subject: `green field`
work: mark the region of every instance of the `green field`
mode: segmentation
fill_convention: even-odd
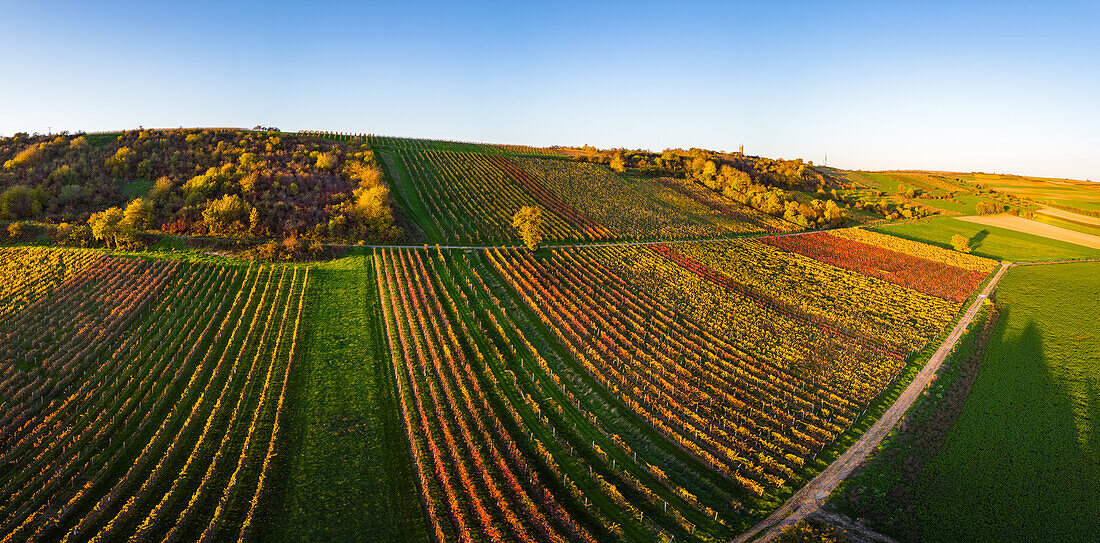
[[[968,237],[973,254],[984,257],[1017,262],[1034,262],[1100,258],[1100,251],[1070,243],[1006,229],[967,222],[951,218],[945,218],[923,222],[878,226],[874,230],[908,239],[950,248],[952,236],[958,234]]]
[[[404,225],[406,235],[411,239],[418,239],[422,237],[429,243],[440,243],[444,241],[443,235],[430,219],[430,214],[409,180],[409,174],[403,161],[391,154],[379,149],[379,156],[380,162],[394,189],[392,194],[402,211],[402,215],[408,219]]]
[[[916,201],[922,204],[949,212],[958,213],[964,215],[971,215],[975,213],[978,202],[990,202],[991,200],[981,196],[960,194],[949,200],[927,199],[918,199]]]
[[[1061,205],[1087,210],[1100,210],[1100,183],[1066,179],[1026,177],[1011,175],[974,173],[970,174],[955,174],[963,181],[969,183],[980,183],[1001,192],[1029,198],[1035,201],[1048,201]]]
[[[1086,263],[1014,268],[1006,275],[995,297],[1001,308],[1001,320],[985,355],[981,372],[940,454],[926,468],[914,492],[924,541],[1095,541],[1100,529],[1100,430],[1096,426],[1100,416],[1100,338],[1095,327],[1087,324],[1096,322],[1094,301],[1100,297],[1100,263]]]
[[[881,197],[870,194],[865,190],[850,191],[849,194],[866,202],[876,202],[884,199],[888,201],[906,201],[936,209],[949,214],[974,214],[978,202],[989,202],[994,200],[974,193],[974,188],[960,181],[956,181],[954,176],[941,175],[928,172],[846,172],[836,171],[853,182],[867,187],[873,191],[880,191],[886,194]],[[909,199],[899,195],[899,189],[901,185],[914,188],[922,194],[937,197],[946,196],[950,193],[956,194],[950,199],[917,198]]]
[[[379,316],[378,290],[374,281],[373,258],[353,255],[315,268],[303,318],[302,355],[292,376],[292,390],[283,458],[267,517],[258,523],[269,528],[259,536],[262,541],[402,541],[427,539],[427,533],[394,395],[393,376]],[[366,512],[386,511],[385,515]]]
[[[898,194],[899,185],[911,186],[922,192],[938,195],[946,193],[948,185],[953,188],[964,189],[962,186],[954,187],[958,183],[943,181],[936,183],[928,182],[928,176],[920,175],[904,174],[900,172],[849,172],[850,178],[871,188],[891,194]]]
[[[1087,200],[1067,197],[1065,198],[1056,198],[1049,200],[1056,204],[1080,209],[1090,211],[1100,211],[1100,200]]]

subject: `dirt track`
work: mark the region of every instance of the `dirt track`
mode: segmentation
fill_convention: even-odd
[[[1008,229],[1076,244],[1088,247],[1100,249],[1100,236],[1091,235],[1010,215],[987,215],[983,216],[974,216],[958,217],[957,219],[969,222]]]
[[[755,233],[740,235],[693,239],[649,240],[631,240],[596,242],[566,243],[553,243],[541,244],[540,248],[554,249],[563,248],[577,248],[649,245],[658,243],[665,244],[693,244],[729,241],[747,240],[765,237],[778,237],[797,236],[820,232],[819,230],[807,230],[802,231],[779,233]],[[327,243],[323,245],[334,247],[387,248],[397,249],[436,248],[436,244],[405,245],[367,244],[350,244]],[[481,246],[473,245],[437,245],[442,249],[488,250],[498,248],[510,248],[523,249],[523,245],[510,244]]]
[[[1011,264],[1006,262],[1002,264],[980,295],[971,305],[947,338],[890,408],[846,451],[823,471],[796,493],[768,517],[733,541],[739,543],[753,541],[763,542],[773,540],[784,527],[796,523],[819,509],[839,483],[843,480],[874,451],[912,404],[921,394],[978,312],[982,303],[987,299]]]

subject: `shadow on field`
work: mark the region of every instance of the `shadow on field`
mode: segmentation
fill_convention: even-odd
[[[1047,424],[1058,427],[1052,429],[1052,439],[1035,449],[1038,459],[1049,466],[1049,473],[1038,472],[1035,476],[1050,487],[1053,509],[1050,516],[1040,515],[1036,520],[1039,524],[1050,523],[1036,535],[1059,541],[1096,541],[1100,528],[1100,450],[1100,379],[1089,365],[1090,357],[1081,355],[1067,338],[1052,338],[1051,342],[1074,351],[1071,356],[1064,350],[1054,349],[1051,355],[1044,354],[1042,338],[1039,339],[1038,353],[1044,357],[1031,360],[1037,371],[1046,371],[1046,380],[1054,388],[1049,395],[1052,412]],[[1039,335],[1033,324],[1029,324],[1022,337],[1027,338],[1029,334]],[[1076,358],[1073,363],[1062,363],[1066,357]]]
[[[1084,367],[1071,371],[1065,379],[1070,381],[1066,391],[1075,414],[1075,421],[1080,452],[1092,465],[1100,470],[1100,374],[1095,370],[1100,366],[1097,362],[1093,368]],[[1074,336],[1071,348],[1079,352],[1088,352],[1088,346],[1082,347]],[[1096,361],[1097,354],[1094,350],[1092,360]],[[1100,478],[1097,483],[1100,488]],[[1089,333],[1082,336],[1088,337]],[[1085,356],[1086,361],[1090,358]]]
[[[969,240],[969,245],[972,250],[977,248],[981,246],[982,242],[990,233],[987,229],[983,229],[972,236]]]
[[[1084,444],[1084,454],[1091,455],[1092,461],[1094,465],[1100,465],[1100,376],[1092,376],[1089,388],[1086,392],[1087,403],[1086,407],[1087,419],[1090,425]]]
[[[1017,334],[1005,333],[1012,326],[1008,308],[993,338],[979,378],[942,451],[924,470],[917,497],[923,541],[1094,541],[1100,529],[1100,442],[1095,427],[1100,415],[1100,396],[1094,376],[1062,363],[1061,338],[1047,338],[1054,344],[1049,352],[1037,323],[1030,322]],[[1093,424],[1087,433],[1080,433],[1081,424]]]

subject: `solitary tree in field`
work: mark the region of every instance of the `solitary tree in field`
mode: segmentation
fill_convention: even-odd
[[[526,246],[532,251],[536,251],[543,238],[542,228],[543,216],[541,208],[532,206],[524,206],[514,215],[513,222],[513,227],[517,229]]]
[[[959,234],[955,234],[951,239],[951,242],[955,250],[964,253],[970,253],[971,249],[968,238]]]

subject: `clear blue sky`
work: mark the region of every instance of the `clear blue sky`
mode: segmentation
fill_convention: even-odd
[[[312,129],[493,142],[663,149],[667,147],[733,149],[743,143],[748,154],[821,161],[827,151],[830,165],[866,169],[908,168],[970,170],[1100,179],[1100,2],[959,2],[611,2],[593,6],[583,2],[240,2],[0,2],[0,132],[187,126],[277,126],[285,130]]]

